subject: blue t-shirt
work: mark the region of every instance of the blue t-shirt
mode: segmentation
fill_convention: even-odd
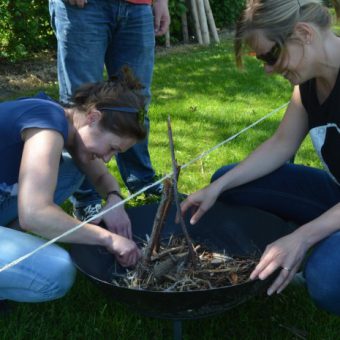
[[[68,124],[64,110],[60,105],[53,101],[47,96],[43,94],[39,94],[36,98],[26,98],[0,103],[0,153],[1,157],[0,174],[0,191],[11,191],[13,187],[18,181],[19,170],[21,161],[24,144],[20,134],[26,129],[33,128],[52,129],[60,132],[64,139],[64,143],[67,139],[68,131]]]

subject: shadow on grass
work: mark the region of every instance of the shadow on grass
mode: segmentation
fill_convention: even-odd
[[[0,319],[1,339],[26,339],[30,337],[38,340],[47,338],[52,339],[136,339],[140,340],[161,339],[173,339],[173,321],[150,318],[137,313],[133,310],[133,306],[128,307],[118,303],[98,289],[96,285],[79,275],[77,283],[64,299],[48,303],[34,304],[18,304],[9,319]],[[183,321],[183,339],[273,339],[336,339],[340,332],[340,324],[337,318],[317,309],[310,301],[305,290],[300,287],[288,287],[282,294],[271,297],[262,296],[256,297],[239,306],[212,317]]]

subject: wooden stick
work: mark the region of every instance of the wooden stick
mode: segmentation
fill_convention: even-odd
[[[204,0],[204,5],[209,26],[210,30],[210,31],[215,42],[218,43],[220,42],[216,27],[215,22],[211,8],[209,1],[210,0]]]
[[[191,2],[191,9],[193,17],[197,39],[199,44],[202,45],[203,43],[202,36],[199,19],[198,17],[198,13],[196,0],[190,0]]]
[[[168,30],[165,34],[165,46],[166,48],[170,48],[171,44],[170,37],[170,31]]]
[[[184,11],[181,15],[182,30],[183,40],[184,43],[187,44],[189,43],[188,23],[187,18],[187,13],[185,12]]]
[[[207,20],[205,11],[204,7],[204,3],[203,0],[197,0],[198,15],[200,20],[201,32],[202,32],[203,44],[205,45],[209,45],[210,43],[210,38],[208,28]]]
[[[164,225],[173,199],[173,195],[172,184],[170,179],[165,179],[163,183],[163,188],[161,200],[158,207],[154,221],[151,236],[145,251],[145,254],[143,260],[143,264],[149,264],[151,261],[151,256],[154,251],[159,252],[160,238],[161,231]]]
[[[193,244],[191,240],[181,212],[178,194],[177,186],[177,182],[179,170],[175,157],[174,146],[172,134],[172,130],[171,125],[170,116],[168,116],[168,132],[171,155],[173,172],[173,186],[174,198],[177,210],[177,214],[179,217],[182,230],[188,245],[189,251],[189,258],[194,266],[195,266],[196,260],[196,254],[194,250]]]

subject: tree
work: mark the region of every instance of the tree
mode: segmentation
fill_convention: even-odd
[[[335,10],[336,15],[336,19],[338,23],[340,20],[340,0],[332,0],[333,5]]]

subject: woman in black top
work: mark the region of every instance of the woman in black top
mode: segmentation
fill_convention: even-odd
[[[251,275],[251,279],[264,279],[277,269],[281,268],[279,275],[268,290],[268,294],[279,293],[287,286],[299,269],[308,250],[312,248],[312,254],[305,260],[304,273],[309,293],[314,301],[321,307],[335,314],[340,314],[340,185],[340,98],[338,94],[340,89],[339,69],[340,65],[340,39],[330,31],[330,18],[327,8],[323,7],[319,1],[307,0],[248,0],[247,6],[238,24],[235,42],[236,59],[239,67],[242,63],[241,57],[244,42],[254,50],[258,59],[264,62],[264,68],[267,73],[281,73],[294,87],[292,97],[283,119],[274,135],[255,150],[252,154],[239,164],[225,167],[216,172],[210,185],[192,194],[182,204],[183,213],[191,207],[197,207],[190,223],[195,223],[214,203],[217,199],[233,204],[241,204],[254,206],[298,222],[301,226],[293,232],[267,246],[259,263]],[[324,170],[317,169],[301,165],[287,164],[288,160],[295,154],[309,131],[316,151],[324,166]]]

